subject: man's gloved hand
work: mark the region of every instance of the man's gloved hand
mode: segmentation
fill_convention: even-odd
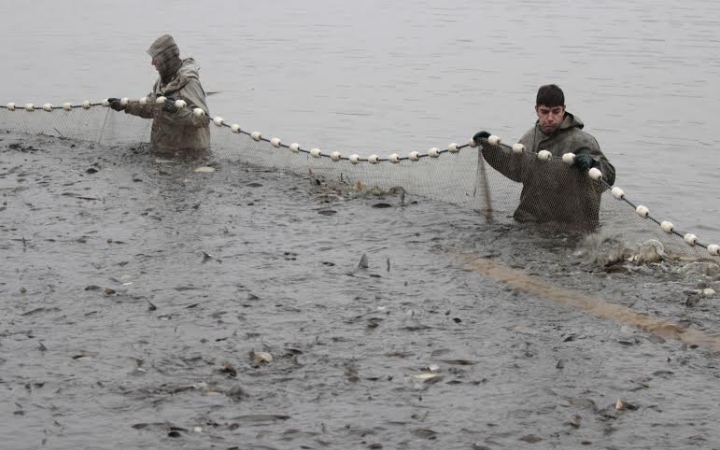
[[[173,113],[177,111],[177,109],[175,106],[176,99],[172,97],[167,97],[164,102],[162,109],[163,111]]]
[[[592,168],[597,166],[597,162],[588,154],[579,154],[575,156],[573,165],[581,170],[588,170]]]
[[[111,108],[116,111],[121,111],[125,109],[125,106],[121,104],[121,100],[117,98],[109,98],[106,100],[108,100],[110,108]]]
[[[490,137],[491,135],[489,132],[485,131],[480,131],[473,136],[473,140],[478,146],[480,143],[481,139],[486,139]]]

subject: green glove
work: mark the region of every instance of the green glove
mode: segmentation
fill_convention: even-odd
[[[486,139],[490,137],[491,135],[489,132],[485,131],[480,131],[473,136],[473,140],[476,144],[480,144],[481,139]]]
[[[162,111],[169,112],[173,113],[177,111],[177,109],[175,106],[175,101],[176,101],[173,97],[170,97],[166,98],[162,107]]]
[[[588,170],[592,168],[597,166],[597,162],[588,154],[580,154],[575,156],[573,166],[581,170]]]
[[[121,100],[117,98],[108,98],[109,106],[112,109],[116,111],[121,111],[125,109],[125,106],[121,104]]]

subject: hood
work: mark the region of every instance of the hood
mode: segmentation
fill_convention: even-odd
[[[178,78],[184,78],[182,79],[192,78],[199,79],[199,75],[200,67],[198,63],[192,58],[187,58],[181,61],[181,65],[177,72]]]
[[[584,124],[580,118],[568,112],[567,111],[565,117],[559,128],[561,130],[572,128],[584,129]]]
[[[179,69],[175,72],[174,77],[169,83],[164,84],[164,82],[159,84],[161,94],[166,96],[178,91],[184,87],[191,79],[199,80],[199,73],[200,67],[193,58],[187,58],[182,60]]]
[[[178,47],[172,36],[167,34],[156,39],[146,52],[156,61],[160,76],[163,82],[166,83],[172,80],[178,70],[181,66],[182,62],[179,56],[180,52]]]
[[[535,125],[535,132],[540,134],[543,139],[555,135],[561,131],[567,130],[573,128],[584,129],[584,124],[580,118],[566,111],[564,119],[559,128],[554,131],[549,135],[544,133],[541,128],[538,120]]]

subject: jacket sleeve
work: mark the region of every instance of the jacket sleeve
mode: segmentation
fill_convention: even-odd
[[[596,163],[596,167],[602,172],[604,180],[611,186],[614,184],[616,174],[614,166],[608,160],[601,150],[597,140],[588,134],[589,140],[582,148],[577,149],[574,153],[576,154],[589,154]]]
[[[138,116],[144,119],[152,119],[154,116],[155,96],[152,92],[147,96],[148,100],[147,104],[141,105],[139,101],[135,101],[128,103],[125,107],[125,114],[129,114],[133,116]]]
[[[191,126],[197,128],[207,127],[209,122],[209,111],[206,102],[206,95],[198,79],[191,78],[188,82],[179,92],[178,97],[186,101],[187,107],[174,113],[173,119],[178,125],[185,126]],[[205,112],[205,116],[196,116],[193,111],[195,108],[200,108]]]
[[[124,111],[128,114],[145,118],[154,118],[154,103],[155,97],[152,93],[148,95],[148,100],[147,104],[143,105],[136,101],[128,103]]]
[[[488,146],[482,149],[482,153],[485,160],[496,170],[513,181],[518,182],[523,182],[524,164],[526,158],[524,154],[516,154],[512,152],[505,146]],[[529,140],[532,136],[533,130],[529,130],[519,142],[529,149],[533,148],[529,144]]]

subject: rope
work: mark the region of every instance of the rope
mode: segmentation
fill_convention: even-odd
[[[258,131],[248,132],[240,128],[238,124],[228,125],[223,118],[218,116],[206,118],[219,127],[229,128],[233,133],[246,135],[259,142],[266,142],[277,148],[289,149],[294,152],[306,154],[316,158],[328,158],[335,162],[348,161],[353,164],[364,162],[375,164],[389,162],[395,164],[405,161],[416,162],[423,158],[431,158],[435,159],[446,153],[457,153],[468,147],[476,147],[479,145],[472,140],[465,144],[450,143],[445,149],[431,148],[425,154],[414,151],[405,156],[395,153],[387,157],[381,157],[375,154],[365,157],[355,154],[348,156],[344,156],[338,152],[324,153],[318,148],[308,150],[295,143],[289,145],[284,143],[278,138],[267,139]],[[682,238],[686,243],[692,247],[698,246],[705,249],[713,256],[720,256],[720,247],[716,244],[706,244],[698,240],[697,236],[691,233],[682,233],[676,230],[672,223],[656,219],[645,206],[636,205],[627,198],[623,190],[618,187],[612,187],[602,178],[602,174],[597,168],[593,168],[588,171],[588,176],[605,188],[611,191],[613,196],[632,207],[638,215],[655,223],[666,233]],[[518,143],[511,147],[512,153],[523,154],[530,154],[542,160],[558,160],[572,166],[575,154],[566,154],[561,157],[554,156],[546,150],[537,153],[526,150],[524,146]],[[44,103],[41,109],[48,112],[60,109],[67,111],[80,108],[87,110],[97,106],[109,107],[109,103],[107,99],[98,103],[93,103],[87,100],[79,104],[65,103],[61,106],[55,106],[49,103]],[[31,113],[36,110],[35,104],[29,103],[19,108],[14,102],[6,105],[0,105],[0,109],[6,109],[10,111],[23,110]],[[487,138],[483,138],[481,142],[494,146],[500,145],[501,139],[494,135]],[[152,100],[145,97],[139,100],[121,99],[122,104],[135,103],[146,104]],[[174,103],[177,110],[184,109],[187,105],[184,100],[179,100]],[[198,116],[205,116],[205,111],[200,108],[195,108],[192,113]],[[154,100],[155,103],[165,103],[166,97],[159,97]]]

